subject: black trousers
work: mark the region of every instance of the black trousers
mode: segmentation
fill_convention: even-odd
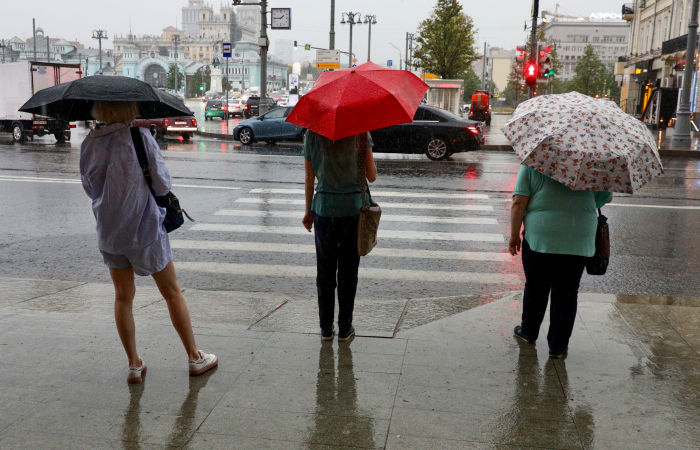
[[[539,330],[545,314],[549,297],[551,292],[550,317],[550,326],[547,336],[550,352],[559,353],[566,351],[572,333],[577,311],[577,299],[579,286],[585,263],[584,256],[542,253],[536,252],[531,249],[527,241],[523,240],[522,247],[522,261],[526,279],[523,300],[523,309],[521,325],[526,336],[535,341],[539,334]]]
[[[315,242],[317,261],[317,276],[316,280],[318,296],[320,327],[324,330],[332,329],[334,319],[335,293],[336,285],[338,289],[338,324],[339,330],[347,330],[352,326],[354,303],[358,279],[358,271],[360,258],[357,248],[357,231],[359,215],[346,217],[325,217],[314,215]]]

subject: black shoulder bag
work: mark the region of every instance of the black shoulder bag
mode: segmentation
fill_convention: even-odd
[[[184,222],[183,213],[189,221],[194,221],[180,206],[178,198],[170,191],[163,196],[157,196],[152,187],[152,179],[148,161],[142,137],[138,126],[130,128],[132,138],[139,163],[149,188],[155,200],[157,205],[166,209],[166,215],[163,222],[165,228],[168,233],[180,227]]]
[[[606,216],[602,215],[600,207],[598,209],[598,220],[595,241],[595,253],[592,257],[586,258],[585,266],[586,270],[589,275],[605,275],[609,263],[610,253],[610,246],[609,229]]]

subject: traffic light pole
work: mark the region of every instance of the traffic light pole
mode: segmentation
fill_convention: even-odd
[[[530,42],[530,56],[529,60],[530,64],[538,64],[537,32],[537,20],[539,13],[539,0],[533,0],[532,15],[532,20]],[[535,96],[536,88],[536,84],[529,86],[528,93],[528,98],[531,98]]]
[[[671,140],[673,148],[687,148],[691,145],[690,122],[690,114],[691,116],[690,106],[691,82],[695,68],[694,57],[696,49],[698,21],[699,0],[693,0],[691,13],[688,25],[687,44],[684,70],[683,75],[680,103],[676,113],[677,119],[675,127],[675,132]]]

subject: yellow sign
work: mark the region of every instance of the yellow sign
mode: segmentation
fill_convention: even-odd
[[[339,69],[340,67],[340,63],[332,63],[328,62],[330,63],[316,63],[316,68],[319,69]]]
[[[423,75],[424,79],[439,79],[442,78],[438,75],[430,73],[426,73],[424,74]]]

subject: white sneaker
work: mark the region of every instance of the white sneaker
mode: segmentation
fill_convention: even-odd
[[[202,374],[217,366],[218,364],[218,359],[216,355],[203,352],[199,351],[200,356],[199,360],[189,360],[189,372],[190,376],[197,376]]]
[[[147,368],[144,361],[141,359],[141,367],[129,367],[128,375],[127,378],[127,382],[131,384],[136,383],[141,383],[143,380],[143,376],[146,374]]]

